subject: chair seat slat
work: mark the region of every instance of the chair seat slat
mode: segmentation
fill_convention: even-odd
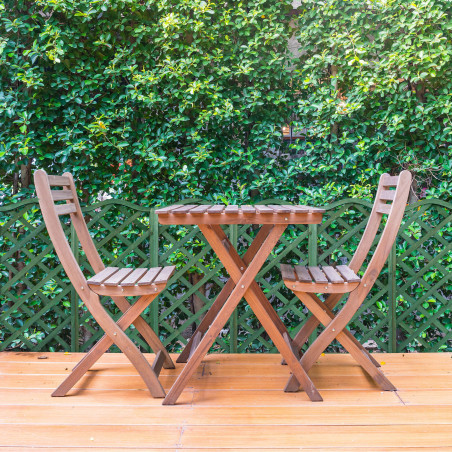
[[[127,287],[128,286],[134,286],[137,282],[149,269],[147,268],[137,268],[131,273],[121,282],[121,286]]]
[[[309,212],[309,208],[308,206],[298,205],[290,206],[292,205],[285,205],[284,207],[290,208],[291,210],[291,212],[300,213],[304,213]]]
[[[296,276],[295,278],[294,270],[293,266],[286,264],[281,264],[280,267],[283,280],[284,279],[290,281],[296,281]]]
[[[239,210],[238,211],[239,207],[238,205],[227,205],[225,209],[225,214],[237,214]]]
[[[209,208],[207,212],[208,214],[212,214],[216,215],[217,214],[221,214],[223,211],[225,207],[226,206],[220,205],[214,205]]]
[[[155,213],[159,215],[167,215],[173,211],[174,210],[181,207],[181,205],[172,205],[164,207],[163,207],[156,210]]]
[[[91,285],[100,285],[107,279],[112,275],[120,269],[117,267],[107,267],[95,275],[86,282]]]
[[[297,275],[298,281],[303,282],[310,283],[312,282],[312,278],[308,270],[305,266],[298,265],[294,267],[294,268]]]
[[[347,282],[360,282],[361,280],[359,276],[355,274],[355,272],[346,265],[338,265],[336,268],[342,276]]]
[[[70,200],[75,199],[71,190],[51,190],[52,198],[55,201],[66,200]]]
[[[211,206],[212,205],[198,205],[190,210],[189,213],[195,215],[200,215],[205,213]]]
[[[173,273],[175,269],[175,266],[168,266],[163,268],[161,272],[159,272],[157,276],[154,280],[154,284],[157,284],[166,283]]]
[[[142,277],[137,283],[138,285],[139,286],[152,284],[155,278],[162,269],[162,267],[153,267],[155,268],[150,268]]]
[[[328,279],[319,267],[311,266],[308,267],[309,272],[316,283],[328,283]]]
[[[106,286],[115,286],[120,285],[120,283],[134,270],[131,268],[121,268],[115,273],[102,283]]]
[[[62,215],[74,213],[76,212],[76,208],[74,204],[71,203],[69,204],[56,205],[55,207],[55,210],[57,214],[58,215]]]
[[[248,205],[244,205],[240,207],[243,214],[247,215],[252,214],[254,214],[256,210],[254,207],[255,206]]]
[[[343,283],[344,283],[344,280],[338,272],[331,266],[322,266],[322,270],[325,275],[326,275],[328,279],[332,284]]]
[[[195,207],[197,207],[197,205],[182,205],[172,211],[171,213],[175,215],[184,215],[188,213],[189,211]]]
[[[272,208],[272,209],[278,213],[291,213],[292,209],[288,206],[278,205],[269,205],[268,207]]]
[[[275,213],[275,210],[268,206],[264,205],[256,205],[254,206],[258,213],[265,214],[271,214]]]

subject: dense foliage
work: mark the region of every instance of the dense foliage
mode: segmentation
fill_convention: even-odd
[[[426,191],[450,199],[452,192],[451,176],[452,108],[452,3],[447,0],[422,0],[414,2],[395,0],[346,1],[342,0],[306,0],[302,2],[297,31],[304,53],[294,74],[301,94],[296,106],[297,124],[306,129],[308,138],[297,147],[307,154],[300,159],[300,171],[308,183],[327,184],[332,178],[332,174],[341,181],[352,180],[366,172],[371,176],[384,170],[398,171],[402,167],[410,169],[416,177],[414,188],[419,196],[424,196]]]
[[[380,173],[408,168],[415,172],[418,196],[433,195],[450,201],[452,190],[450,179],[452,67],[451,17],[452,3],[447,0],[422,0],[410,3],[404,0],[307,0],[291,15],[291,1],[260,0],[215,2],[202,0],[105,0],[0,1],[0,183],[5,195],[26,193],[33,168],[42,167],[56,174],[70,169],[81,182],[86,200],[113,187],[121,198],[154,205],[192,196],[237,202],[276,197],[292,200],[332,200],[350,195],[366,196]],[[281,127],[291,121],[305,138],[289,145],[283,143]],[[287,51],[288,40],[294,33],[300,44],[300,56]]]

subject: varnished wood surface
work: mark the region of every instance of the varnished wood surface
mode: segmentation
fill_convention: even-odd
[[[397,384],[398,392],[381,391],[349,354],[321,356],[310,372],[314,384],[322,391],[324,402],[311,403],[305,393],[282,393],[281,386],[289,374],[288,366],[280,366],[280,354],[230,355],[209,355],[205,357],[175,406],[162,406],[162,401],[151,397],[137,371],[122,354],[105,354],[65,398],[51,398],[52,388],[68,374],[84,354],[2,352],[0,356],[0,450],[14,452],[31,450],[78,451],[94,448],[99,451],[113,451],[139,449],[150,451],[165,451],[200,450],[205,452],[262,451],[393,451],[452,451],[452,354],[373,354],[384,372]],[[175,369],[162,369],[160,376],[163,386],[168,389],[185,364],[178,364]],[[153,363],[154,355],[145,355],[149,363]]]
[[[190,225],[209,224],[317,224],[321,223],[325,210],[320,208],[305,206],[299,206],[257,205],[253,206],[247,205],[243,206],[231,205],[226,206],[222,205],[187,205],[183,206],[179,205],[173,205],[156,210],[160,223],[173,225],[180,224]]]
[[[284,282],[311,312],[316,319],[313,323],[310,318],[296,335],[293,342],[294,348],[305,343],[310,333],[317,325],[316,320],[323,324],[325,328],[311,344],[300,360],[304,370],[308,372],[321,354],[336,338],[381,388],[387,391],[395,391],[396,387],[381,371],[378,365],[346,327],[358,310],[374,284],[388,257],[400,227],[411,186],[412,174],[405,169],[397,176],[381,175],[373,207],[364,232],[357,249],[349,265],[336,266],[340,276],[348,281],[347,285],[356,284],[342,308],[335,313],[332,310],[341,298],[334,296],[347,291],[344,283],[329,283],[329,277],[318,267],[309,267],[303,271],[302,280],[306,280],[306,270],[308,270],[313,279],[314,284],[294,281],[295,273],[298,278],[298,269],[293,270],[285,265],[282,269]],[[389,215],[373,255],[361,279],[357,275],[374,241],[382,218],[382,214]],[[297,391],[302,383],[295,374],[292,374],[285,388],[286,392]],[[386,187],[395,187],[394,195],[392,204],[385,203],[380,197]],[[329,294],[324,303],[317,297],[315,293]],[[336,271],[331,266],[330,271]]]
[[[125,354],[136,368],[154,397],[165,397],[165,392],[158,379],[158,375],[149,364],[139,350],[125,332],[132,322],[154,351],[160,351],[165,359],[165,367],[175,368],[168,353],[157,335],[140,315],[165,286],[175,267],[169,267],[149,269],[139,281],[147,285],[129,283],[124,287],[120,286],[121,281],[131,274],[136,274],[134,270],[113,268],[106,270],[90,235],[80,207],[73,177],[70,173],[65,173],[61,176],[48,175],[44,170],[40,169],[34,173],[35,187],[44,221],[56,252],[73,286],[89,311],[105,333],[101,339],[80,362],[51,395],[55,397],[64,397],[113,343]],[[70,213],[70,217],[79,241],[93,270],[99,278],[92,278],[93,286],[88,283],[74,255],[57,215]],[[101,303],[99,295],[106,295],[112,298],[124,315],[115,323]],[[140,299],[131,306],[125,297],[131,295],[141,295]],[[68,200],[66,204],[56,205],[54,196]],[[57,196],[51,187],[60,185],[64,187]],[[110,278],[99,277],[106,272]],[[73,195],[68,198],[68,191]],[[148,275],[152,273],[152,280]]]
[[[267,213],[257,212],[249,214],[239,213],[233,215],[229,215],[224,212],[215,214],[207,212],[201,215],[169,213],[158,217],[161,224],[172,225],[188,225],[211,224],[218,224],[222,225],[231,224],[319,224],[322,222],[323,212],[303,213]]]

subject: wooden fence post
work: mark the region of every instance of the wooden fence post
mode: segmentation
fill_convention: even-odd
[[[149,220],[150,238],[149,237],[150,243],[149,249],[150,253],[150,267],[159,267],[159,228],[158,217],[156,213],[155,214],[155,209],[151,209],[150,214]],[[150,306],[150,325],[157,335],[159,335],[159,298],[158,296]]]
[[[389,316],[389,338],[388,351],[391,353],[397,353],[397,317],[396,312],[397,296],[396,273],[396,243],[394,242],[389,255],[388,260],[388,296],[389,308],[388,312]]]
[[[308,266],[318,266],[318,224],[308,224]],[[309,344],[312,344],[317,337],[318,333],[317,327],[310,336],[309,340]]]
[[[79,352],[80,329],[79,320],[79,297],[76,291],[71,284],[71,299],[70,303],[71,307],[71,352]],[[71,222],[70,226],[71,244],[71,249],[78,264],[79,262],[79,243],[75,228]]]
[[[229,325],[230,327],[230,353],[237,353],[238,347],[238,316],[237,309],[235,309],[230,319]],[[238,224],[233,224],[229,226],[229,239],[235,249],[237,249],[238,233]]]

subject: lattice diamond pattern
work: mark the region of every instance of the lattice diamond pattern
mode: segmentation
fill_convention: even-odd
[[[452,286],[451,278],[452,264],[452,251],[450,245],[452,237],[452,227],[450,211],[438,203],[420,205],[405,223],[397,244],[399,250],[397,276],[399,282],[397,303],[398,323],[398,336],[400,343],[400,349],[420,351],[427,349],[432,351],[443,350],[452,350],[452,317],[451,308]],[[442,233],[434,233],[439,229]]]
[[[351,323],[350,328],[360,341],[370,347],[388,351],[421,351],[452,350],[451,279],[452,260],[450,204],[435,200],[426,200],[409,207],[395,249],[397,257],[395,271],[385,268],[369,296]],[[3,277],[0,292],[0,349],[47,350],[87,350],[100,338],[101,332],[76,295],[56,257],[35,200],[27,200],[17,204],[0,207],[0,271]],[[109,200],[84,208],[90,230],[106,265],[142,266],[176,264],[177,271],[157,303],[145,312],[145,317],[158,332],[169,350],[179,351],[227,280],[228,275],[197,227],[156,226],[156,219],[149,209],[122,201]],[[317,226],[289,226],[282,238],[258,276],[258,282],[293,335],[298,330],[309,313],[282,283],[278,269],[280,263],[327,264],[332,262],[345,263],[351,259],[365,226],[371,207],[369,202],[357,200],[346,200],[328,206],[323,223]],[[276,351],[247,304],[242,302],[212,348],[218,352]],[[249,226],[230,226],[225,229],[242,255],[257,233],[258,228]],[[84,272],[91,274],[90,266],[74,241],[74,249]],[[149,349],[132,327],[129,334],[145,350]],[[105,299],[105,306],[116,319],[120,314],[114,305]],[[64,226],[68,236],[73,238],[73,232],[67,222]],[[329,350],[339,350],[338,344],[333,344]]]

